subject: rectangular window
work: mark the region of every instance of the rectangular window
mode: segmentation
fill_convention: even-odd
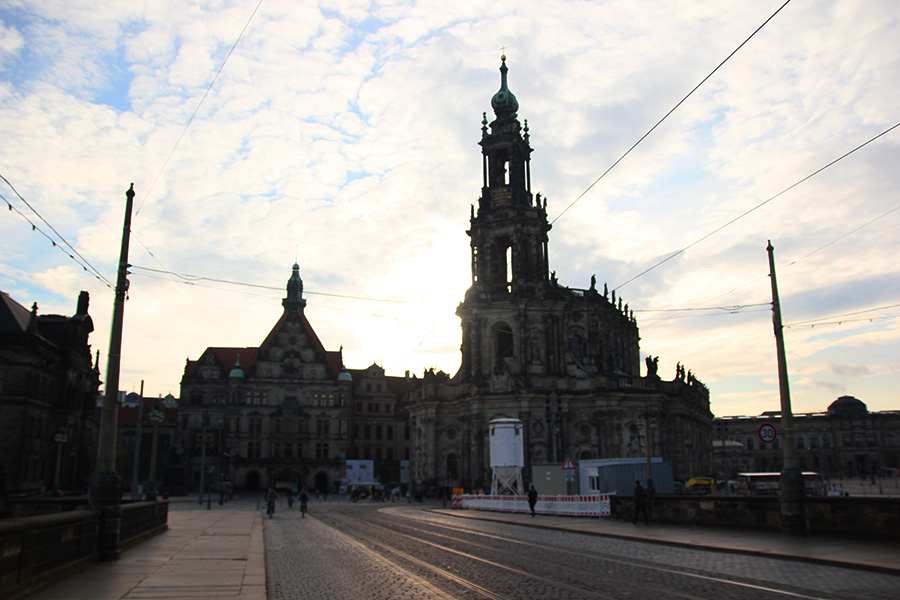
[[[284,445],[284,455],[283,455],[285,459],[289,460],[293,459],[293,444],[288,443]]]
[[[281,444],[277,442],[273,443],[272,450],[273,448],[272,453],[273,457],[277,458],[281,458]]]
[[[262,417],[256,416],[252,416],[248,418],[248,432],[252,435],[262,435]]]
[[[371,426],[367,424],[368,425],[364,425],[364,439],[368,440],[371,439]]]
[[[320,442],[316,444],[316,459],[328,459],[328,444]]]
[[[380,447],[376,447],[375,450],[375,460],[381,460],[382,458],[382,448]]]
[[[386,456],[387,460],[393,460],[394,458],[394,451],[393,447],[388,447],[386,450]]]
[[[256,459],[261,458],[261,451],[260,453],[261,446],[261,442],[248,442],[247,447],[247,457],[251,459]]]
[[[377,425],[375,429],[375,439],[377,440],[381,440],[382,438],[382,427],[381,425]]]
[[[388,425],[386,428],[386,439],[389,440],[393,440],[394,438],[394,429],[392,425]]]

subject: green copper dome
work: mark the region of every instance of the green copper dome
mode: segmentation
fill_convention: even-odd
[[[230,379],[238,378],[242,379],[246,376],[240,366],[239,356],[237,356],[235,364],[229,375]]]
[[[341,371],[337,377],[337,382],[352,382],[352,378],[351,374],[347,371],[346,367],[342,367]]]
[[[517,111],[519,107],[518,102],[514,94],[508,89],[507,78],[507,73],[508,69],[505,63],[506,56],[502,54],[500,71],[501,73],[501,86],[499,91],[495,93],[491,100],[492,107],[497,117],[500,118],[515,119],[517,116]]]

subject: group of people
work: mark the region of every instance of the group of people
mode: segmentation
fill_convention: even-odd
[[[270,519],[274,516],[276,502],[278,498],[278,494],[274,487],[269,487],[265,497],[267,509],[267,513]],[[303,518],[305,518],[308,508],[309,496],[305,488],[301,488],[298,495],[298,499],[300,504],[300,511]],[[294,503],[294,490],[289,490],[287,499],[289,508],[292,508]]]

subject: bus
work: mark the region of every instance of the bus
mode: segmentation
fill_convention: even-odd
[[[736,494],[741,495],[774,495],[779,493],[781,472],[746,472],[736,474]],[[823,479],[819,473],[804,471],[802,475],[806,496],[818,496],[824,494],[825,487]]]

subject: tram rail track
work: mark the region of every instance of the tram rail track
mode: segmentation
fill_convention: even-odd
[[[669,578],[688,578],[700,585],[715,587],[724,586],[732,590],[728,596],[763,598],[793,598],[805,600],[826,600],[832,596],[812,595],[760,583],[640,561],[628,560],[601,553],[576,551],[555,546],[551,548],[512,537],[416,518],[417,526],[403,522],[403,517],[385,512],[391,526],[347,514],[331,514],[325,519],[341,529],[351,528],[356,539],[383,557],[391,556],[398,560],[491,600],[510,600],[521,597],[492,589],[475,577],[462,575],[463,565],[476,565],[505,574],[504,581],[517,580],[525,589],[537,585],[554,588],[568,597],[601,598],[622,598],[621,592],[612,595],[602,592],[606,584],[615,583],[618,589],[624,587],[633,588],[628,597],[659,597],[698,600],[723,596],[711,589],[702,594],[682,591],[659,582],[637,581],[629,574],[635,569],[644,569],[657,575],[663,581]],[[544,572],[553,571],[553,576],[539,573],[536,568],[521,568],[485,557],[502,551],[497,544],[506,544],[535,553],[553,552],[553,558],[542,561],[540,567]],[[449,561],[422,558],[426,553],[422,547],[451,556],[457,566],[453,569],[438,565]],[[596,561],[597,568],[586,574],[585,569],[569,566],[568,559],[576,559],[583,564],[585,560]],[[401,548],[398,540],[419,549]],[[623,575],[615,574],[621,569],[628,572]],[[437,531],[424,528],[423,522]],[[384,542],[393,536],[394,543]]]

